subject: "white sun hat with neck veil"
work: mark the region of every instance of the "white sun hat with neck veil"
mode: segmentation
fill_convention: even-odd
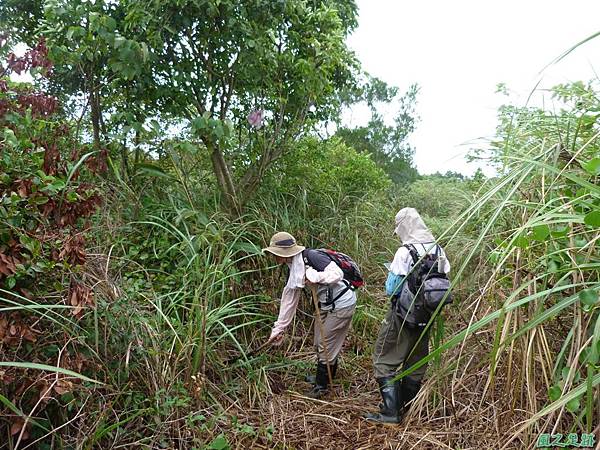
[[[432,243],[436,241],[432,234],[415,208],[407,207],[408,208],[403,208],[395,215],[395,221],[396,227],[393,233],[398,235],[403,244]]]

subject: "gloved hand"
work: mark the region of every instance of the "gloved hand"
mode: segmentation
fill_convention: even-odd
[[[267,342],[267,344],[269,344],[276,347],[281,345],[283,343],[284,333],[281,333],[274,336],[271,336]]]

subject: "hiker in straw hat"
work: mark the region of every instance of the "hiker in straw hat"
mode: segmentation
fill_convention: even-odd
[[[278,318],[274,325],[268,342],[274,345],[280,345],[283,339],[284,333],[294,317],[302,289],[307,285],[313,290],[313,297],[319,308],[315,313],[314,342],[317,355],[316,373],[314,377],[307,377],[307,381],[312,382],[312,388],[305,394],[312,398],[319,398],[327,392],[328,386],[335,376],[338,364],[338,358],[350,327],[356,303],[356,295],[353,289],[349,288],[341,268],[322,250],[308,249],[298,244],[291,234],[284,232],[278,232],[270,239],[270,244],[264,251],[272,254],[278,264],[287,264],[290,269],[288,279],[281,295],[281,304]]]

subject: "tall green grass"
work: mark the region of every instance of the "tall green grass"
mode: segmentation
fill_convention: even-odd
[[[505,448],[516,439],[531,444],[531,426],[536,432],[567,431],[593,432],[599,417],[600,385],[599,358],[600,326],[598,293],[600,288],[600,256],[597,248],[600,225],[600,191],[597,165],[598,135],[566,134],[568,125],[577,130],[579,118],[570,116],[557,118],[537,112],[532,112],[532,122],[521,122],[510,130],[501,149],[502,173],[456,221],[442,237],[451,243],[464,233],[466,227],[478,222],[479,234],[453,274],[455,285],[467,274],[474,261],[489,278],[473,288],[480,292],[472,301],[468,324],[434,349],[429,356],[399,375],[403,376],[450,350],[462,360],[467,340],[485,330],[492,331],[493,338],[485,363],[489,376],[483,398],[491,398],[494,384],[501,382],[509,400],[501,406],[527,412],[521,424],[505,435]]]

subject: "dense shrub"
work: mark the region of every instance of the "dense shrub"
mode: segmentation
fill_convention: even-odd
[[[0,382],[3,386],[3,395],[17,406],[10,412],[0,410],[8,420],[0,425],[9,427],[11,432],[2,435],[28,436],[32,422],[25,428],[23,418],[14,412],[18,410],[39,414],[47,405],[47,400],[35,406],[38,400],[66,395],[74,390],[72,380],[58,377],[52,385],[40,371],[16,369],[17,364],[41,363],[79,371],[83,368],[85,358],[78,354],[65,351],[71,338],[67,333],[61,333],[61,327],[73,320],[79,320],[94,303],[93,292],[82,271],[86,261],[86,232],[89,219],[101,203],[101,197],[94,182],[96,173],[105,169],[104,151],[93,151],[78,142],[69,125],[60,114],[60,105],[55,98],[34,89],[31,85],[9,81],[8,76],[11,72],[20,73],[30,70],[44,75],[52,68],[46,57],[47,51],[43,42],[20,58],[10,53],[0,87],[0,304],[7,307],[0,308],[0,360],[14,361],[0,371]],[[46,419],[60,425],[62,414],[47,413]],[[63,314],[56,314],[55,309],[63,310]]]

